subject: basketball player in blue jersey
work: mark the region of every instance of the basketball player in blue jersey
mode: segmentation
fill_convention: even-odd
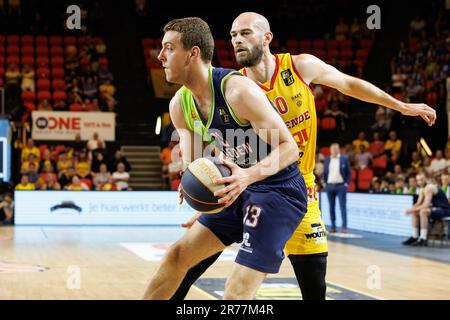
[[[270,43],[273,37],[269,23],[265,17],[253,12],[246,12],[239,15],[234,21],[230,31],[231,38],[237,62],[244,67],[241,72],[256,82],[270,100],[296,140],[300,157],[298,166],[305,180],[308,193],[308,202],[307,213],[291,239],[287,243],[285,250],[294,270],[304,300],[325,300],[326,292],[327,241],[325,232],[322,233],[322,237],[308,238],[318,226],[324,228],[317,197],[315,195],[316,186],[313,172],[315,164],[316,148],[316,115],[313,95],[309,87],[310,83],[322,84],[336,89],[347,95],[366,101],[379,104],[412,116],[421,116],[430,126],[434,123],[436,116],[435,111],[427,105],[404,103],[395,99],[368,82],[347,75],[312,55],[306,54],[292,55],[288,53],[274,54],[270,53]],[[172,299],[177,300],[184,298],[192,285],[220,255],[215,254],[200,263],[190,270]],[[199,213],[182,226],[189,227],[199,215]]]
[[[225,183],[229,185],[214,193],[225,206],[224,210],[216,214],[203,215],[189,228],[184,236],[169,248],[147,288],[144,299],[168,299],[172,297],[189,269],[204,259],[220,251],[233,242],[242,242],[234,265],[225,287],[224,299],[251,299],[268,273],[277,273],[284,258],[284,246],[300,223],[306,211],[307,202],[305,182],[297,167],[298,153],[297,144],[265,95],[254,82],[234,70],[211,67],[214,43],[208,24],[199,18],[174,19],[166,24],[159,58],[165,71],[167,81],[184,85],[170,101],[170,116],[179,134],[183,162],[187,165],[200,155],[194,154],[196,137],[202,137],[204,141],[215,144],[216,148],[233,161],[222,161],[231,168],[231,177],[217,179],[218,184]]]

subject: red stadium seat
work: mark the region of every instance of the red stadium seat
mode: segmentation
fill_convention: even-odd
[[[30,35],[23,35],[20,40],[22,47],[27,46],[33,46],[34,44],[34,37]]]
[[[39,46],[47,46],[48,44],[48,37],[43,35],[40,35],[36,37],[36,45]]]
[[[314,55],[323,60],[324,59],[326,58],[326,51],[324,50],[315,49],[313,52]]]
[[[325,40],[321,39],[315,39],[317,40],[313,40],[313,49],[316,50],[318,49],[323,50],[325,49]]]
[[[0,55],[0,67],[2,67],[4,65],[5,61],[5,59],[3,55]]]
[[[347,39],[345,40],[340,40],[338,41],[338,45],[341,50],[352,50],[352,40]]]
[[[38,91],[49,91],[50,89],[50,80],[46,79],[38,79],[37,84]]]
[[[337,59],[339,56],[339,51],[335,49],[329,49],[327,52],[327,58],[330,59]]]
[[[20,59],[18,55],[15,55],[11,56],[7,56],[6,61],[7,65],[12,64],[14,64],[19,65],[20,61]]]
[[[38,103],[40,103],[44,100],[46,100],[50,101],[51,99],[51,93],[48,91],[39,91],[37,95]]]
[[[33,103],[24,103],[24,105],[27,111],[31,112],[32,111],[36,110],[36,105]]]
[[[358,49],[356,52],[355,56],[357,59],[361,59],[363,60],[367,58],[369,54],[369,50],[367,49]]]
[[[54,79],[52,83],[52,87],[54,91],[63,91],[65,89],[66,85],[65,80],[59,79]]]
[[[22,56],[23,55],[34,55],[34,51],[35,51],[33,46],[27,45],[28,46],[23,46],[21,49]]]
[[[53,68],[62,68],[64,65],[64,58],[61,56],[52,56],[51,60],[51,64]]]
[[[4,44],[5,42],[5,36],[0,34],[0,46]]]
[[[35,100],[35,93],[31,91],[25,91],[23,92],[22,93],[22,100],[24,104],[29,103],[33,104]]]
[[[18,46],[20,42],[20,37],[17,35],[7,35],[6,37],[6,41],[7,45],[11,45]]]
[[[326,157],[328,157],[330,154],[330,148],[328,147],[322,147],[319,149],[319,153]]]
[[[32,68],[34,65],[34,63],[35,61],[33,56],[26,55],[28,56],[23,56],[22,59],[22,65],[26,65],[27,64],[31,66]]]
[[[55,91],[53,94],[53,100],[55,104],[61,101],[65,101],[67,98],[66,92],[64,91]]]
[[[53,80],[54,79],[64,79],[64,73],[65,73],[63,68],[53,68],[51,72]]]
[[[2,63],[0,63],[0,78],[2,78],[5,72],[4,68],[2,67]]]
[[[45,56],[39,56],[38,58],[37,56],[36,62],[38,67],[48,67],[49,65],[49,58]]]
[[[312,44],[311,40],[300,40],[299,42],[299,46],[302,51],[311,51],[312,49]]]
[[[8,55],[19,55],[20,51],[20,50],[19,46],[15,45],[9,45],[6,47],[6,51]]]
[[[222,39],[216,39],[215,42],[215,47],[218,49],[225,49],[226,47],[226,40]]]
[[[62,46],[63,42],[63,40],[62,36],[57,36],[55,35],[50,37],[50,45],[53,46]]]
[[[338,40],[332,39],[326,41],[326,46],[327,50],[337,50],[338,46]]]
[[[86,184],[86,186],[88,186],[91,191],[93,187],[93,182],[89,179],[84,178],[79,180],[81,181],[79,182]]]
[[[336,119],[332,117],[323,117],[321,121],[321,126],[322,130],[335,130],[336,128]]]
[[[69,106],[69,110],[75,112],[80,111],[84,111],[83,106],[81,104],[77,103],[74,103]]]
[[[353,55],[353,51],[351,50],[342,50],[340,54],[340,56],[342,59],[346,59],[348,60],[352,59]]]
[[[299,46],[299,41],[295,39],[290,39],[286,41],[286,45],[287,47],[296,48]]]
[[[359,170],[358,175],[358,180],[357,178],[358,184],[358,189],[364,191],[366,191],[370,189],[371,184],[371,180],[373,176],[374,175],[372,170],[368,168],[363,169]]]
[[[280,48],[280,41],[277,39],[273,40],[272,39],[271,46],[274,50],[276,50]]]
[[[373,41],[370,39],[362,39],[360,43],[362,49],[363,48],[370,50],[371,49],[373,45]]]
[[[50,74],[50,70],[48,68],[44,67],[39,67],[37,70],[37,77],[40,78],[49,78]]]
[[[48,56],[49,52],[49,50],[47,46],[39,46],[36,48],[36,52],[37,56]]]
[[[76,37],[72,36],[65,36],[63,40],[65,46],[74,45],[78,44],[77,43],[77,41]]]
[[[353,181],[351,181],[349,185],[348,192],[355,192],[356,190],[355,182]]]
[[[62,47],[58,46],[52,46],[50,50],[50,52],[52,56],[53,57],[57,56],[58,57],[62,57],[64,53],[64,49]]]
[[[354,181],[355,181],[357,177],[357,173],[356,169],[352,168],[351,171],[351,180]]]
[[[100,57],[102,58],[99,58],[99,64],[101,65],[108,66],[109,63],[108,58],[104,57]]]
[[[385,156],[380,156],[382,157],[377,157],[372,160],[372,166],[373,168],[377,168],[386,169],[387,167],[387,157]]]
[[[0,44],[0,56],[3,56],[5,54],[6,50],[5,46],[4,46]]]

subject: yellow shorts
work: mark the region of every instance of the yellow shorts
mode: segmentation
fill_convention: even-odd
[[[309,176],[305,176],[305,180],[308,192],[308,204],[305,216],[291,238],[286,244],[285,249],[286,254],[305,255],[323,253],[328,252],[327,237],[325,226],[321,218],[321,214],[319,206],[317,191],[317,187],[314,181],[314,177]]]

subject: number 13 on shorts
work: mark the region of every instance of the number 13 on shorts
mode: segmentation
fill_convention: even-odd
[[[244,224],[249,227],[255,228],[258,224],[261,212],[261,208],[254,205],[248,205],[246,209],[246,213],[244,217]]]

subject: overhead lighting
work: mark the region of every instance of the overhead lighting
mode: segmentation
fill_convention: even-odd
[[[161,116],[158,116],[156,123],[155,134],[158,135],[161,133]]]
[[[425,140],[424,138],[420,138],[420,144],[423,149],[426,153],[428,157],[431,157],[432,156],[432,152]]]

